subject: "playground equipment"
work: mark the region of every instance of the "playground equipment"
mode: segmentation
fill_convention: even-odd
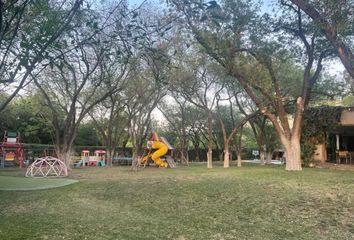
[[[97,150],[93,153],[95,153],[96,165],[99,166],[105,166],[106,160],[106,151],[104,150]]]
[[[174,149],[164,137],[159,138],[156,132],[153,132],[150,139],[147,144],[148,153],[143,157],[141,161],[141,165],[146,166],[150,158],[157,166],[166,168],[168,167],[172,168],[176,168],[176,165],[171,155],[172,155],[172,150],[175,150]]]
[[[21,169],[23,167],[24,155],[24,147],[22,143],[21,142],[20,134],[17,132],[11,132],[5,131],[3,135],[3,139],[1,144],[0,145],[0,160],[1,162],[0,167],[2,168],[7,167],[11,167],[17,165],[19,165]]]
[[[94,156],[90,156],[90,151],[88,150],[82,150],[81,156],[81,160],[73,165],[75,166],[74,167],[91,166],[105,166],[106,164],[106,151],[104,150],[97,150],[94,152]]]
[[[37,158],[27,169],[25,177],[39,178],[48,177],[66,177],[68,173],[67,172],[67,168],[64,162],[56,158],[49,156],[48,156],[41,158]]]

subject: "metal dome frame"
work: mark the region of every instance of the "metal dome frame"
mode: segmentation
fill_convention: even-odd
[[[64,162],[59,159],[49,156],[45,156],[47,157],[38,158],[28,167],[26,173],[25,177],[39,178],[54,177],[65,177],[69,174],[68,173],[67,167]]]

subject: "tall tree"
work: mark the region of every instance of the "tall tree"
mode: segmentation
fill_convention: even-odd
[[[213,110],[215,106],[218,92],[219,93],[224,87],[220,82],[217,75],[216,75],[211,71],[210,67],[206,61],[197,60],[194,66],[190,69],[183,70],[189,72],[189,75],[184,75],[182,80],[180,78],[180,88],[179,92],[183,95],[183,97],[196,106],[204,111],[207,115],[207,137],[208,141],[207,164],[207,168],[212,168],[212,151],[213,135],[212,130]]]
[[[264,115],[258,114],[248,121],[248,122],[251,127],[253,133],[258,147],[260,160],[262,165],[271,163],[272,153],[276,146],[277,140],[276,134],[273,127],[268,124],[271,124],[267,118]],[[255,112],[257,108],[253,102],[241,92],[237,92],[233,91],[239,111],[246,117],[249,116],[249,113]]]
[[[239,131],[239,138],[242,138],[242,129],[245,124],[259,113],[257,111],[247,114],[241,118],[239,113],[237,117],[237,112],[235,111],[233,101],[233,95],[228,95],[226,99],[222,99],[221,99],[220,95],[217,95],[216,107],[216,117],[218,120],[222,134],[224,149],[224,168],[228,168],[230,163],[230,144]],[[239,154],[241,151],[241,141],[239,140],[236,145]],[[221,101],[224,100],[228,101],[228,106],[220,106]],[[241,167],[241,161],[238,161],[238,166]],[[228,122],[226,118],[230,118]]]
[[[193,106],[189,106],[186,110],[186,119],[188,120],[187,129],[187,134],[189,139],[190,139],[193,146],[193,149],[195,153],[195,161],[199,161],[201,160],[200,151],[202,149],[207,149],[207,143],[208,139],[207,130],[207,115],[203,110],[192,105]]]
[[[58,157],[64,161],[69,166],[71,153],[74,140],[80,123],[88,113],[96,105],[122,89],[123,82],[126,78],[130,52],[126,45],[127,36],[125,31],[120,29],[114,32],[120,37],[120,42],[110,37],[104,31],[105,27],[110,23],[109,19],[112,17],[112,13],[102,16],[97,15],[97,11],[89,11],[80,15],[80,19],[75,19],[80,23],[78,28],[73,29],[69,34],[65,35],[62,39],[68,46],[68,50],[64,49],[59,50],[61,55],[44,70],[36,75],[33,75],[34,82],[45,98],[46,102],[52,113],[52,121],[55,131],[55,147]],[[124,20],[123,14],[119,13],[120,21]],[[126,8],[120,5],[119,9],[124,12]],[[113,9],[118,12],[118,7]]]
[[[110,95],[105,101],[104,101],[96,105],[93,109],[89,114],[93,122],[101,136],[107,153],[107,165],[111,167],[116,148],[119,144],[126,139],[128,134],[126,130],[128,126],[129,120],[125,112],[126,102],[127,100],[122,97],[120,93]]]
[[[189,141],[187,133],[188,122],[187,115],[188,104],[187,100],[182,97],[176,92],[172,91],[169,92],[172,96],[174,101],[174,105],[170,102],[166,103],[167,102],[159,102],[158,108],[163,114],[165,118],[168,122],[169,128],[173,129],[174,133],[177,137],[179,144],[178,148],[181,162],[188,165],[189,160],[188,153],[188,145]]]
[[[152,111],[156,108],[158,103],[165,94],[165,90],[154,81],[156,80],[147,74],[147,70],[143,71],[140,69],[134,76],[130,81],[129,86],[125,93],[130,99],[127,105],[126,109],[129,121],[129,132],[133,147],[133,153],[132,170],[136,171],[139,166],[139,160],[143,155],[143,150],[148,136],[152,130],[151,124],[152,120]]]

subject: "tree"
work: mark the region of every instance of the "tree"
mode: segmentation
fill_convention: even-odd
[[[265,163],[270,164],[272,159],[272,153],[277,145],[277,138],[274,129],[268,119],[264,115],[260,114],[256,114],[255,116],[248,121],[252,131],[257,144],[259,152],[261,164],[264,165]],[[233,88],[233,94],[235,97],[237,105],[239,110],[245,117],[249,116],[249,113],[256,112],[257,107],[255,105],[252,100],[247,97],[245,93],[241,92],[236,92]]]
[[[303,11],[316,22],[317,26],[322,30],[327,39],[332,45],[343,64],[346,69],[352,78],[354,83],[354,56],[352,51],[350,48],[350,39],[347,43],[345,40],[346,37],[353,34],[351,25],[353,23],[354,17],[353,11],[354,5],[352,1],[341,0],[329,1],[316,1],[294,0],[289,0]]]
[[[62,41],[67,43],[69,49],[59,49],[60,56],[41,72],[33,76],[35,84],[44,96],[46,103],[51,110],[52,114],[52,123],[55,130],[55,149],[58,156],[63,161],[69,166],[72,148],[80,123],[95,106],[106,99],[110,96],[120,91],[126,76],[130,52],[127,48],[125,42],[128,38],[124,29],[113,29],[114,33],[120,37],[120,41],[110,37],[104,30],[113,14],[103,15],[103,19],[99,19],[96,11],[89,11],[84,14],[80,14],[80,19],[75,19],[79,23],[79,27],[74,29],[62,38]],[[119,9],[124,12],[127,9],[123,6]],[[120,20],[124,20],[123,14],[120,13]],[[118,12],[118,8],[113,9]],[[82,24],[86,25],[85,29]]]
[[[125,106],[127,100],[122,98],[121,93],[117,93],[110,96],[104,101],[96,105],[93,109],[89,114],[93,122],[101,136],[103,143],[106,148],[107,154],[107,165],[110,166],[112,165],[112,161],[115,153],[116,147],[119,143],[125,140],[127,133],[126,129],[127,129],[129,121],[125,113]]]
[[[208,137],[207,132],[207,121],[208,117],[207,116],[208,114],[203,111],[203,110],[192,105],[193,106],[188,106],[186,110],[187,128],[187,133],[188,137],[191,141],[195,154],[195,161],[200,161],[200,152],[201,146],[203,149],[207,149],[207,143]]]
[[[196,106],[204,111],[207,115],[207,137],[208,141],[207,164],[207,168],[212,168],[212,147],[213,137],[212,130],[213,108],[215,107],[217,94],[222,90],[224,86],[222,85],[218,79],[218,76],[213,73],[208,65],[208,62],[197,60],[195,66],[192,66],[192,69],[187,69],[183,71],[189,72],[189,75],[183,76],[183,79],[180,79],[180,87],[179,91],[183,97]]]
[[[286,165],[286,170],[301,170],[301,156],[300,141],[303,112],[309,102],[312,88],[319,76],[322,68],[322,60],[330,53],[316,29],[311,25],[301,11],[291,8],[284,8],[285,14],[276,20],[274,25],[267,14],[261,18],[255,9],[249,2],[241,1],[236,2],[226,0],[220,6],[214,1],[203,3],[192,1],[188,4],[177,1],[172,1],[178,12],[183,14],[186,24],[196,39],[210,56],[223,67],[228,74],[238,81],[263,114],[271,121],[284,148],[287,160]],[[296,51],[290,51],[287,47],[291,41]],[[289,120],[290,108],[286,106],[292,102],[292,116]],[[294,67],[296,59],[304,68]],[[303,72],[301,81],[299,78],[301,70]],[[268,26],[275,26],[274,30]],[[302,85],[299,90],[300,81]]]
[[[151,123],[152,119],[151,117],[152,111],[156,108],[158,103],[165,94],[164,90],[157,85],[154,78],[148,76],[147,71],[141,71],[141,70],[135,73],[132,78],[129,82],[129,86],[125,93],[129,100],[128,104],[126,109],[129,121],[129,132],[131,139],[133,147],[133,153],[132,170],[137,171],[140,162],[139,160],[143,154],[143,146],[145,145],[148,135],[152,131],[151,127]]]
[[[170,91],[170,92],[174,100],[175,104],[160,102],[158,108],[163,114],[165,118],[168,122],[169,128],[173,129],[173,130],[177,137],[179,143],[179,147],[178,147],[180,154],[181,163],[188,164],[189,160],[188,151],[188,146],[189,140],[187,134],[188,121],[187,116],[188,103],[186,99],[182,98],[179,93]]]
[[[65,0],[51,1],[45,1],[39,0],[35,1],[27,0],[18,0],[14,1],[0,1],[0,85],[5,88],[1,91],[6,91],[7,97],[0,104],[0,111],[1,113],[10,102],[30,81],[30,75],[42,64],[47,64],[52,49],[58,47],[58,40],[68,29],[71,22],[79,10],[84,0],[76,0],[69,3]]]
[[[224,149],[224,168],[228,168],[230,160],[230,144],[237,133],[239,132],[239,137],[237,142],[236,140],[236,146],[238,155],[238,164],[237,162],[238,167],[241,167],[241,152],[242,146],[241,142],[242,134],[242,129],[245,124],[259,113],[256,111],[249,114],[245,114],[244,118],[237,118],[237,112],[235,112],[234,105],[232,101],[233,96],[229,94],[225,100],[229,101],[228,108],[230,109],[224,109],[222,112],[220,105],[221,100],[220,95],[217,95],[217,99],[216,103],[217,107],[216,116],[219,122],[221,131],[222,133]],[[229,121],[226,120],[226,116],[229,116]],[[238,96],[236,94],[236,102]],[[226,126],[227,122],[229,126]]]

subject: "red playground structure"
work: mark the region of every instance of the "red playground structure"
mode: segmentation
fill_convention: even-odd
[[[1,163],[0,168],[18,166],[21,168],[23,167],[24,157],[24,147],[22,143],[21,144],[20,134],[17,132],[11,132],[5,131],[3,137],[2,143],[0,145],[0,159]]]

